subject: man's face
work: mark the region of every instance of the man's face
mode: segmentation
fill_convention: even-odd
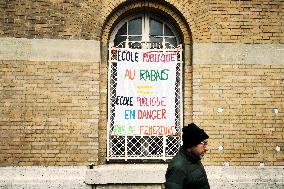
[[[207,147],[208,143],[208,142],[209,141],[205,140],[199,144],[195,146],[190,149],[192,153],[201,158],[202,158],[208,149]]]

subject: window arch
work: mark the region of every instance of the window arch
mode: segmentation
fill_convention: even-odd
[[[172,158],[177,152],[181,144],[182,110],[182,80],[183,50],[178,30],[165,19],[158,16],[152,13],[146,12],[125,19],[118,23],[110,35],[108,63],[109,61],[108,105],[107,160],[122,159],[126,160],[133,159],[160,159],[164,160]]]
[[[120,22],[116,27],[112,33],[110,40],[110,46],[114,46],[120,48],[143,49],[141,48],[160,49],[164,49],[177,48],[181,44],[181,40],[176,29],[170,23],[165,21],[161,18],[157,16],[153,15],[149,13],[140,14],[135,16],[130,17]],[[145,46],[146,43],[149,46]]]

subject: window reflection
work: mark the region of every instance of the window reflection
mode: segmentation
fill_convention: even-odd
[[[155,48],[159,49],[164,48],[176,48],[179,43],[178,38],[172,27],[167,23],[163,20],[159,20],[158,18],[148,17],[139,17],[133,18],[126,21],[118,30],[115,36],[114,41],[114,46],[121,48],[125,48],[127,44],[129,48],[137,49],[146,48]],[[143,41],[144,45],[138,43]],[[128,39],[128,43],[124,43],[127,41]]]
[[[141,18],[136,18],[129,21],[128,26],[128,34],[131,35],[141,35],[142,33],[142,18],[140,17]]]
[[[150,42],[157,42],[162,43],[162,39],[163,41],[162,37],[150,37]]]
[[[127,33],[127,23],[126,23],[118,30],[117,35],[126,35]]]
[[[130,41],[141,41],[142,37],[140,36],[129,36],[128,39]]]
[[[175,37],[171,37],[173,38],[166,38],[165,40],[167,47],[168,48],[169,48],[168,43],[175,47],[177,47],[177,42]]]
[[[167,36],[174,36],[174,35],[170,28],[166,25],[165,26],[164,31],[164,35]]]
[[[126,41],[126,38],[128,37],[124,36],[116,36],[114,40],[114,46],[119,46],[122,42]]]
[[[157,21],[153,19],[150,19],[150,36],[156,36],[154,35],[162,36],[163,34],[163,25],[162,23]]]

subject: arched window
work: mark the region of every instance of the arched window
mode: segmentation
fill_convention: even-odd
[[[178,30],[165,19],[148,13],[147,13],[124,19],[116,26],[111,35],[109,46],[109,75],[108,92],[109,96],[108,101],[108,123],[107,160],[122,159],[126,160],[133,159],[151,159],[164,160],[169,159],[176,154],[181,144],[182,110],[182,77],[183,51],[180,38],[178,34]]]
[[[138,16],[132,17],[120,22],[111,35],[110,46],[121,48],[142,49],[140,48],[160,49],[164,49],[177,48],[180,44],[180,38],[179,38],[176,30],[170,24],[158,17],[150,16],[148,14],[144,14]]]

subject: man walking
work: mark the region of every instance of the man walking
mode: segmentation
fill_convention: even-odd
[[[209,136],[205,133],[203,129],[200,129],[196,124],[192,123],[182,129],[183,133],[182,138],[183,144],[179,151],[171,161],[168,166],[167,171],[165,176],[166,178],[165,189],[210,189],[210,187],[206,173],[201,161],[202,158],[208,149],[207,150],[207,145]]]

